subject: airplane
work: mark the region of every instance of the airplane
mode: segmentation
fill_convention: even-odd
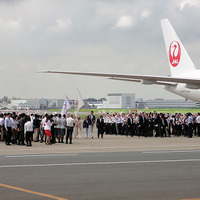
[[[91,76],[104,77],[108,78],[112,80],[125,81],[138,82],[146,85],[150,85],[154,84],[161,85],[168,91],[176,94],[185,98],[185,99],[189,99],[200,103],[200,70],[196,69],[193,63],[176,33],[173,28],[168,19],[161,19],[161,25],[164,37],[165,44],[169,63],[171,74],[171,76],[161,76],[147,75],[129,74],[109,73],[87,72],[66,71],[46,70],[36,71],[39,73],[50,73],[65,74],[78,75]]]

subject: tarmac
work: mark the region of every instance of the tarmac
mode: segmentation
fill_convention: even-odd
[[[176,200],[189,199],[200,199],[200,188],[199,184],[200,170],[200,137],[187,138],[183,137],[157,138],[132,137],[105,135],[103,139],[99,139],[95,137],[92,139],[73,139],[73,144],[58,143],[51,145],[45,145],[44,143],[32,142],[33,147],[20,146],[16,145],[8,146],[0,142],[0,200],[24,199],[29,200],[37,199],[84,200],[94,200],[125,199],[129,200],[152,199],[172,199]]]
[[[95,137],[95,135],[93,139],[77,138],[73,139],[73,144],[58,143],[50,145],[45,145],[45,143],[36,142],[32,142],[32,147],[21,146],[15,145],[7,146],[3,143],[0,143],[0,155],[9,155],[28,154],[33,153],[31,154],[52,153],[73,153],[96,152],[117,152],[134,151],[138,151],[171,150],[185,150],[200,149],[200,137],[187,138],[185,137],[168,137],[164,138],[156,137],[158,138],[152,137],[147,138],[141,137],[132,137],[109,135],[104,135],[103,139]]]

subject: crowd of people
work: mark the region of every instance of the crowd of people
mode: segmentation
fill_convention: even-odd
[[[154,113],[150,113],[141,112],[139,113],[134,113],[126,114],[122,113],[108,114],[100,114],[100,119],[104,120],[103,121],[102,130],[106,134],[124,135],[134,137],[132,136],[157,137],[171,137],[171,135],[178,136],[184,136],[190,138],[194,136],[200,136],[200,113],[193,114],[189,113],[183,114],[180,113],[172,114],[167,113],[167,114],[152,112]]]
[[[142,112],[138,113],[100,113],[97,120],[92,110],[91,113],[83,120],[78,116],[74,118],[72,114],[64,115],[58,114],[52,115],[46,114],[43,116],[36,114],[27,115],[23,113],[19,115],[15,113],[0,113],[0,140],[5,142],[6,145],[14,144],[21,145],[32,146],[32,141],[39,142],[49,145],[55,143],[61,143],[72,144],[72,138],[83,137],[92,139],[94,126],[97,128],[97,137],[102,139],[104,135],[122,135],[126,136],[161,137],[182,136],[190,138],[194,136],[200,136],[200,113],[193,114],[189,113],[184,114],[178,113],[173,115],[168,113],[167,114],[152,112],[154,113],[146,113]],[[84,136],[81,135],[83,129],[84,131]]]
[[[72,137],[79,137],[80,133],[83,129],[80,117],[78,116],[74,119],[73,114],[65,115],[57,114],[53,115],[45,114],[44,116],[36,114],[34,116],[33,114],[27,115],[23,113],[17,116],[16,113],[0,113],[0,141],[5,142],[6,146],[7,145],[15,144],[20,145],[32,146],[32,141],[44,143],[48,145],[56,143],[61,143],[72,144]],[[88,127],[84,129],[90,128],[90,138],[93,138],[93,129],[95,122],[95,117],[91,111],[91,114],[87,116],[87,125]]]

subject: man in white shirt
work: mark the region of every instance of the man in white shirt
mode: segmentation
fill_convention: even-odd
[[[72,144],[72,137],[73,129],[75,124],[75,120],[73,119],[73,115],[69,115],[71,116],[66,119],[67,128],[66,143],[67,145],[68,143],[68,138],[70,140],[70,144]]]
[[[66,115],[64,114],[62,118],[61,131],[61,143],[65,143],[63,141],[65,133],[66,133]]]
[[[200,136],[200,113],[197,113],[197,116],[195,122],[196,120],[197,125],[198,133],[199,138]]]
[[[12,124],[11,115],[12,114],[8,113],[5,119],[5,123],[6,135],[6,142],[5,140],[6,145],[10,145],[12,134]]]
[[[119,113],[117,116],[117,121],[118,131],[118,135],[121,135],[122,133],[122,126],[123,122],[122,117]]]
[[[45,126],[46,120],[46,116],[47,118],[48,114],[45,114],[45,116],[42,120],[41,125],[41,134],[40,143],[43,143],[43,139],[44,141],[45,143],[46,141],[46,136],[44,128]]]
[[[33,121],[32,123],[31,119],[29,115],[27,118],[27,121],[24,125],[24,133],[26,136],[26,146],[32,146],[31,141],[31,139],[33,135]]]
[[[18,120],[17,116],[13,116],[12,127],[13,133],[12,140],[12,144],[17,144],[18,130]]]

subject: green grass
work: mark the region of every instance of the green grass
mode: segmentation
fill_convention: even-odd
[[[93,112],[98,113],[100,111],[101,112],[105,111],[106,113],[109,112],[107,113],[112,112],[118,112],[116,113],[120,112],[124,112],[124,113],[128,112],[128,109],[81,109],[80,108],[79,113],[83,112],[87,112],[90,113],[91,111],[95,111]],[[61,112],[61,109],[51,109],[48,111],[55,112]],[[74,112],[74,109],[69,109],[68,112]],[[137,109],[132,109],[135,110]]]
[[[171,114],[178,113],[186,113],[190,112],[191,113],[195,113],[200,112],[200,109],[183,109],[171,108],[168,108],[164,109],[138,109],[138,111],[147,112],[147,113],[151,112],[155,112],[153,111],[160,113],[173,113]],[[120,112],[127,113],[130,111],[127,109],[83,109],[79,110],[79,115],[81,115],[83,117],[88,115],[84,115],[86,114],[85,113],[89,113],[88,114],[92,111],[94,111],[94,112],[97,116],[100,110],[101,113],[105,112],[106,113],[118,113]],[[58,113],[62,111],[59,109],[56,110],[50,110],[48,111],[54,112],[58,112]],[[74,112],[74,109],[71,109],[67,112]],[[137,110],[135,109],[129,109],[132,110]],[[80,113],[84,113],[85,114],[82,114]]]
[[[191,113],[195,113],[200,112],[200,109],[185,109],[179,108],[181,109],[173,108],[168,108],[164,109],[147,109],[149,110],[142,109],[142,111],[151,112],[155,111],[159,113],[174,113],[172,114],[177,113],[182,113],[182,114],[190,112]]]
[[[94,111],[95,115],[94,113],[95,117],[97,117],[99,116],[99,110],[102,114],[103,112],[108,113],[117,113],[121,112],[125,113],[129,112],[128,109],[83,109],[79,110],[79,111],[78,115],[83,119],[90,114],[91,111]],[[61,113],[61,109],[51,109],[47,111]],[[74,111],[74,109],[69,109],[68,111],[69,113],[73,113]]]

